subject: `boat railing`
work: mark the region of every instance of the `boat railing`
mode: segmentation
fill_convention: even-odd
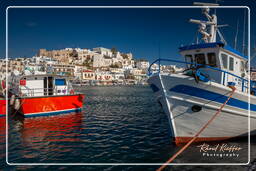
[[[63,94],[61,95],[65,94],[64,95],[70,94],[71,89],[70,89],[67,87],[63,89],[59,89],[55,87],[56,88],[31,88],[33,89],[26,87],[28,86],[22,86],[20,89],[20,96],[31,96],[29,97],[38,96],[54,95]],[[25,88],[22,88],[23,87]]]
[[[229,75],[234,77],[240,80],[242,85],[241,86],[241,91],[243,92],[248,91],[248,86],[249,82],[248,80],[244,78],[229,72],[224,70],[207,65],[199,64],[192,62],[188,62],[176,60],[171,59],[159,58],[157,59],[151,63],[148,69],[148,75],[150,76],[154,73],[160,73],[161,71],[161,62],[168,62],[182,64],[194,66],[195,67],[187,68],[188,69],[192,69],[199,70],[203,68],[205,68],[222,73],[223,73],[223,75],[221,83],[222,84],[226,86],[228,84],[226,81],[226,77]],[[155,63],[156,64],[159,66],[154,70],[156,72],[152,72],[152,67]]]
[[[26,89],[24,90],[28,92],[25,94],[31,95],[29,96],[34,96],[34,92],[32,88],[31,90],[30,88],[26,86],[22,86]],[[20,89],[20,93],[21,91],[23,89]]]

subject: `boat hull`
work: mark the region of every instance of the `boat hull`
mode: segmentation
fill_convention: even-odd
[[[214,86],[214,83],[196,83],[194,79],[190,77],[182,75],[160,75],[159,74],[152,76],[149,80],[149,84],[153,85],[153,90],[169,119],[172,135],[176,144],[185,143],[192,139],[196,134],[211,118],[225,101],[231,91],[230,88]],[[220,113],[199,136],[195,141],[215,141],[228,139],[236,137],[247,136],[249,131],[255,132],[255,124],[251,124],[251,126],[248,130],[249,123],[248,110],[248,96],[237,92],[236,91],[231,99]],[[251,111],[251,123],[256,123],[256,115],[255,111]],[[195,112],[192,109],[193,106],[200,106],[201,110]],[[255,104],[255,98],[253,98],[250,104]],[[251,109],[255,109],[255,105],[251,105]]]
[[[4,117],[6,114],[6,99],[4,98],[0,98],[0,117]]]
[[[24,97],[20,98],[20,112],[24,114],[25,117],[29,117],[44,116],[61,114],[66,113],[76,112],[80,112],[82,108],[83,104],[84,95],[82,94],[76,94],[74,95],[62,95],[52,96],[32,97]]]

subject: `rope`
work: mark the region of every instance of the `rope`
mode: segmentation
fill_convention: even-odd
[[[14,111],[15,110],[16,110],[13,114],[12,115],[14,116],[19,112],[21,107],[25,102],[26,101],[25,98],[21,104],[20,102],[20,106],[18,110],[17,108],[17,110],[15,109],[14,108],[13,106]],[[15,104],[14,103],[14,105],[15,105]]]
[[[159,168],[158,167],[157,171],[161,171],[170,163],[180,154],[193,143],[194,139],[195,141],[196,139],[207,127],[217,116],[221,111],[230,99],[234,93],[236,89],[235,87],[231,87],[230,85],[230,87],[232,90],[228,98],[227,99],[221,106],[218,110],[208,122],[203,126],[191,140],[176,153],[166,162]]]

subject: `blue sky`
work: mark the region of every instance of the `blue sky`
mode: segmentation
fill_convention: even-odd
[[[199,19],[205,19],[201,13],[200,9],[132,9],[91,9],[87,8],[79,9],[71,9],[67,8],[63,9],[41,9],[43,8],[31,9],[26,8],[22,9],[9,9],[9,16],[8,20],[9,24],[9,57],[21,57],[25,56],[30,57],[37,53],[40,48],[53,49],[61,49],[67,47],[91,48],[100,46],[108,48],[115,47],[122,52],[132,52],[135,58],[145,58],[151,61],[159,56],[159,48],[161,57],[172,58],[176,58],[179,56],[178,51],[178,46],[190,44],[194,42],[198,25],[187,22],[190,18]],[[239,19],[239,30],[238,45],[241,49],[242,42],[243,18],[245,9],[217,9],[219,24],[228,24],[230,26],[220,29],[228,43],[233,47],[234,37],[236,30],[236,24]],[[0,56],[5,58],[5,53],[4,46],[0,46]],[[255,29],[252,29],[252,35],[255,35]],[[255,37],[253,36],[251,41],[255,42]]]

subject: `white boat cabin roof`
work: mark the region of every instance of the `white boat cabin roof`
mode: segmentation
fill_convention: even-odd
[[[179,48],[180,52],[185,58],[186,62],[196,63],[200,64],[204,64],[224,70],[237,75],[242,76],[241,74],[246,72],[246,62],[248,61],[248,57],[244,55],[238,51],[225,44],[221,42],[216,42],[212,43],[209,43],[195,44],[187,46],[183,46]]]
[[[208,75],[211,80],[217,83],[221,84],[226,85],[230,82],[234,82],[237,86],[241,88],[241,91],[245,91],[248,87],[248,82],[244,83],[244,79],[248,79],[247,65],[248,57],[244,55],[238,51],[225,44],[221,42],[215,42],[213,43],[208,43],[196,44],[185,46],[179,48],[181,55],[185,57],[185,61],[192,64],[187,64],[187,68],[193,67],[193,64],[199,64],[203,66],[201,69],[203,73]],[[213,68],[217,68],[217,70],[213,70],[206,67],[204,69],[204,65],[207,65]]]
[[[207,49],[217,49],[222,51],[225,52],[229,53],[235,57],[242,58],[240,59],[248,60],[248,57],[240,52],[225,44],[221,42],[216,42],[212,43],[208,43],[194,44],[186,46],[181,46],[179,49],[181,54],[187,52],[191,52],[195,51],[196,52],[200,52],[200,50]]]

